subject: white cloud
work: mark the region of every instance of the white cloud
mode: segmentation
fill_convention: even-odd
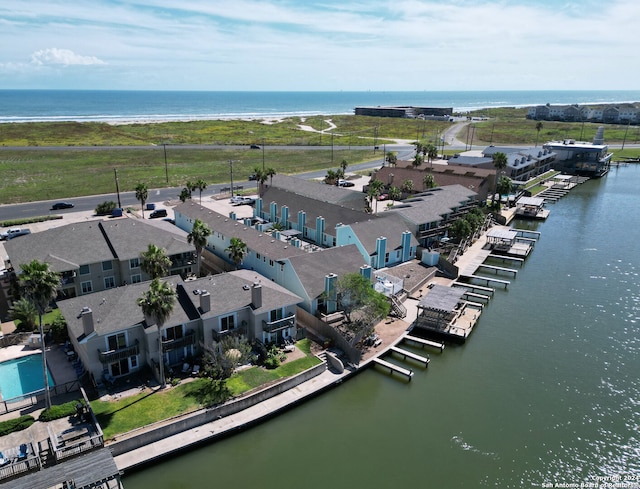
[[[637,57],[628,33],[633,32],[638,0],[612,0],[601,5],[592,0],[324,0],[315,3],[298,0],[237,0],[230,2],[154,0],[3,0],[0,5],[0,45],[13,46],[0,52],[0,67],[7,71],[22,63],[32,70],[34,87],[69,82],[120,88],[189,89],[301,90],[542,89],[634,88],[640,69],[626,61]],[[627,78],[589,77],[593,69],[605,74],[624,65]],[[80,74],[64,67],[99,65]],[[5,77],[0,86],[17,83]],[[47,76],[56,68],[57,80]],[[46,46],[66,46],[61,48],[42,49]]]
[[[34,52],[31,56],[31,63],[37,65],[60,65],[64,66],[79,65],[87,66],[88,65],[105,65],[106,63],[100,59],[94,56],[85,56],[77,54],[70,50],[66,49],[49,48]]]

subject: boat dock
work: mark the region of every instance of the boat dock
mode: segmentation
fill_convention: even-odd
[[[513,274],[514,278],[517,274],[518,270],[504,267],[495,266],[484,263],[481,263],[478,268],[482,268],[491,270],[497,273],[501,272]]]
[[[406,377],[410,381],[414,375],[413,371],[399,366],[376,357],[377,358],[373,358],[373,362],[376,364],[389,369],[391,374],[398,373]]]
[[[511,281],[494,278],[488,277],[471,274],[472,275],[462,275],[459,277],[464,279],[471,280],[483,281],[488,284],[491,283],[504,286],[505,289],[510,285]]]
[[[426,346],[438,349],[442,352],[445,347],[444,343],[437,342],[421,338],[407,334],[402,339],[405,341],[410,341],[418,344],[424,347]]]
[[[409,351],[399,348],[395,346],[392,346],[389,351],[397,354],[403,357],[404,360],[409,359],[414,360],[425,365],[426,368],[430,362],[430,358],[421,356]]]

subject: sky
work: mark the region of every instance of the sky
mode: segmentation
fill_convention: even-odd
[[[640,2],[633,0],[327,0],[321,2],[300,0],[2,0],[0,7],[0,89],[64,89],[334,91],[511,90],[635,90],[640,76],[637,41]]]

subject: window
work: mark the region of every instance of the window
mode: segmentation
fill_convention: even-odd
[[[283,319],[284,315],[283,314],[283,310],[284,309],[281,308],[270,311],[269,315],[270,319],[270,322],[272,322]]]
[[[111,369],[111,375],[114,377],[125,375],[129,373],[129,362],[127,358],[126,358],[110,365]]]
[[[235,320],[234,315],[231,315],[226,317],[222,317],[220,321],[220,331],[223,332],[231,330],[235,328]]]
[[[131,279],[131,283],[133,284],[142,282],[141,281],[141,275],[139,274],[134,274],[130,277]]]
[[[181,324],[180,326],[176,326],[174,327],[168,328],[164,331],[163,340],[167,341],[171,341],[182,338],[184,336],[183,332],[183,328]]]
[[[102,262],[102,270],[104,271],[108,271],[113,269],[113,265],[112,261],[106,261]]]
[[[87,294],[93,292],[92,283],[91,281],[86,281],[81,283],[81,288],[82,294]]]
[[[80,275],[87,275],[91,272],[90,271],[89,265],[81,265],[79,271]]]
[[[138,364],[138,358],[137,356],[134,356],[130,357],[130,364],[131,368],[137,368]]]
[[[129,263],[130,269],[140,268],[140,262],[139,258],[136,257],[129,260]]]
[[[126,339],[126,335],[123,331],[122,333],[118,333],[107,337],[107,345],[108,351],[118,350],[119,349],[126,348],[127,344]]]
[[[104,278],[104,285],[105,289],[114,288],[115,286],[115,280],[113,276],[109,276]]]

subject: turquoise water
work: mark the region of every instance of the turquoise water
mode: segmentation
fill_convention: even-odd
[[[126,489],[226,487],[384,488],[395,487],[463,488],[489,487],[502,488],[540,487],[546,484],[587,484],[629,479],[640,475],[640,286],[640,256],[637,242],[640,235],[640,165],[613,169],[605,178],[587,182],[550,207],[551,215],[545,223],[517,223],[543,233],[533,252],[507,290],[498,289],[466,345],[448,345],[442,354],[431,352],[431,365],[425,370],[413,363],[416,374],[409,384],[376,370],[367,371],[325,394],[239,435],[166,460],[137,473],[124,475]]]
[[[269,92],[159,91],[58,90],[0,90],[0,122],[57,121],[63,120],[127,122],[138,121],[218,119],[252,117],[270,117],[301,116],[319,114],[353,114],[355,106],[404,105],[439,107],[452,107],[456,112],[490,107],[527,106],[546,104],[580,104],[613,103],[640,101],[640,90],[630,91],[603,90],[587,91],[458,91],[378,92],[313,92],[293,91]]]
[[[0,394],[3,400],[9,400],[44,388],[42,368],[42,354],[34,354],[16,359],[7,361],[0,363]],[[52,376],[47,368],[49,386],[55,386]]]

